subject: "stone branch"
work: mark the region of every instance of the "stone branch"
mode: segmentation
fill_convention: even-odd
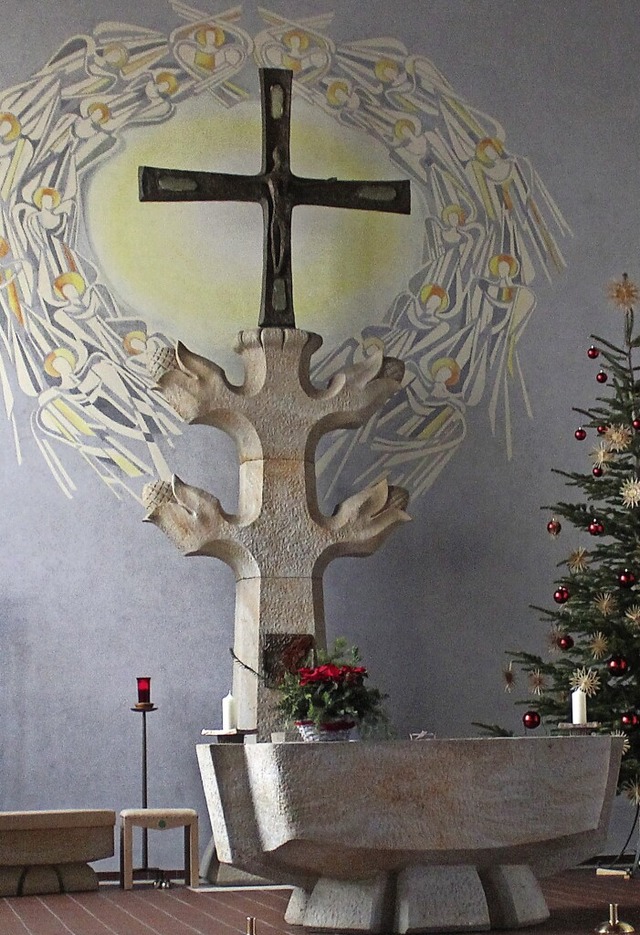
[[[207,424],[223,430],[235,440],[241,462],[254,458],[283,457],[312,459],[320,437],[331,430],[360,427],[399,388],[404,372],[403,362],[385,356],[379,342],[371,342],[366,348],[363,360],[335,374],[325,388],[316,388],[310,380],[310,359],[322,342],[320,335],[295,329],[268,328],[240,332],[235,349],[244,363],[244,382],[238,386],[231,384],[222,368],[179,344],[174,355],[165,354],[153,366],[159,390],[170,405],[189,423]]]
[[[205,555],[218,558],[231,566],[239,577],[252,577],[260,573],[251,554],[242,541],[242,529],[239,518],[225,512],[216,497],[204,490],[185,484],[175,474],[171,482],[157,481],[144,487],[143,502],[147,510],[144,520],[157,526],[182,553],[188,556]]]

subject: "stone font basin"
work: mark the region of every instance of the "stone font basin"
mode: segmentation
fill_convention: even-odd
[[[606,836],[622,750],[622,739],[606,736],[538,738],[484,738],[373,743],[198,745],[197,752],[219,860],[272,880],[295,885],[285,920],[315,929],[382,932],[464,931],[535,924],[549,915],[536,879],[576,865],[598,853]]]

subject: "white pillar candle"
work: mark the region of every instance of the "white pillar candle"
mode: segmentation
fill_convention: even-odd
[[[232,731],[237,729],[237,709],[236,702],[230,691],[223,699],[222,704],[222,727],[223,731]]]
[[[587,722],[586,692],[578,687],[572,693],[572,723],[578,725],[585,725]]]

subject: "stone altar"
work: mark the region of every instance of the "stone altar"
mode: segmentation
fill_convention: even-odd
[[[576,865],[597,853],[606,836],[622,751],[622,739],[609,736],[538,738],[486,738],[369,743],[315,744],[198,745],[197,753],[219,859],[278,882],[296,884],[285,919],[318,932],[339,930],[395,933],[480,930],[521,927],[544,921],[549,913],[537,879]]]

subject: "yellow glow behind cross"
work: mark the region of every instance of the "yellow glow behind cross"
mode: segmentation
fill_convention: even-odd
[[[255,101],[227,110],[212,111],[203,96],[184,103],[168,122],[127,132],[125,148],[100,169],[92,179],[85,203],[89,232],[99,263],[116,295],[149,323],[149,327],[180,338],[198,352],[220,358],[232,344],[239,329],[256,327],[260,302],[262,259],[262,212],[258,205],[227,203],[140,204],[137,191],[137,169],[142,163],[200,170],[248,173],[260,171],[260,111]],[[293,279],[297,326],[322,333],[331,344],[378,320],[420,263],[422,217],[415,210],[412,217],[315,207],[298,206],[293,213]],[[344,128],[317,109],[294,99],[292,122],[292,170],[298,174],[326,178],[397,178],[403,174],[390,161],[386,149],[364,134]]]

